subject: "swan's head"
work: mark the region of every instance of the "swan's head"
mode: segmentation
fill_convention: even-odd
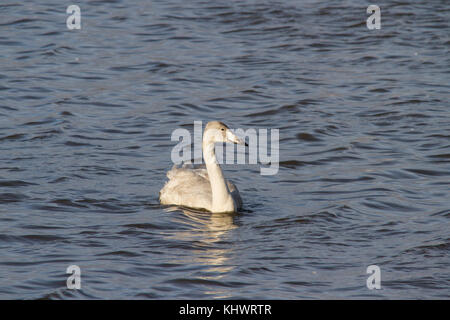
[[[226,142],[244,145],[248,145],[244,141],[238,138],[228,127],[228,126],[221,122],[217,121],[212,121],[207,123],[204,131],[203,142],[208,144],[211,143],[222,142]]]

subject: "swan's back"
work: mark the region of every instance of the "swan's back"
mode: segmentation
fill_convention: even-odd
[[[212,211],[212,192],[208,174],[205,165],[195,166],[191,164],[185,164],[181,167],[177,167],[175,164],[169,172],[168,170],[167,177],[169,178],[159,195],[161,204],[185,206],[188,207]],[[238,209],[242,208],[242,201],[238,190],[234,184],[226,180],[229,191],[235,202]]]

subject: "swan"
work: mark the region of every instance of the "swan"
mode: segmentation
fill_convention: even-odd
[[[224,142],[247,145],[244,141],[238,138],[224,123],[217,121],[212,121],[207,123],[203,134],[202,147],[202,151],[205,162],[205,166],[197,168],[189,164],[185,164],[181,167],[174,166],[166,175],[169,179],[159,193],[159,199],[161,204],[166,205],[174,205],[206,210],[213,213],[236,212],[242,208],[242,201],[237,187],[232,183],[224,178],[224,176],[215,154],[215,143]]]

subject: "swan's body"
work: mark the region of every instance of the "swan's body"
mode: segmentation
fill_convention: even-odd
[[[202,147],[203,155],[206,164],[205,166],[196,168],[190,165],[185,165],[179,168],[175,166],[166,174],[169,180],[160,192],[160,200],[161,204],[176,205],[200,209],[204,209],[211,212],[237,212],[242,206],[242,201],[238,190],[235,185],[224,178],[223,173],[216,159],[214,146],[216,142],[229,142],[243,144],[245,143],[234,135],[225,124],[215,121],[208,123],[204,131]]]

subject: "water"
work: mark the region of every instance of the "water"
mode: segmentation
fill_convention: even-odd
[[[377,1],[381,9],[381,30],[367,30],[367,4],[353,1],[188,1],[71,1],[81,8],[81,30],[66,29],[67,5],[55,0],[3,1],[0,6],[0,297],[4,299],[179,299],[245,298],[250,299],[323,299],[327,298],[410,299],[450,298],[449,222],[450,216],[449,9],[447,1]],[[194,121],[207,121],[220,119],[233,128],[280,129],[280,167],[277,175],[261,176],[259,165],[225,165],[225,175],[239,186],[245,208],[236,215],[211,214],[169,209],[158,205],[158,193],[172,164],[169,156],[176,143],[169,138],[175,128],[193,129]],[[81,268],[81,290],[66,289],[67,267],[74,264]],[[374,263],[381,269],[381,290],[368,290],[366,268]]]

